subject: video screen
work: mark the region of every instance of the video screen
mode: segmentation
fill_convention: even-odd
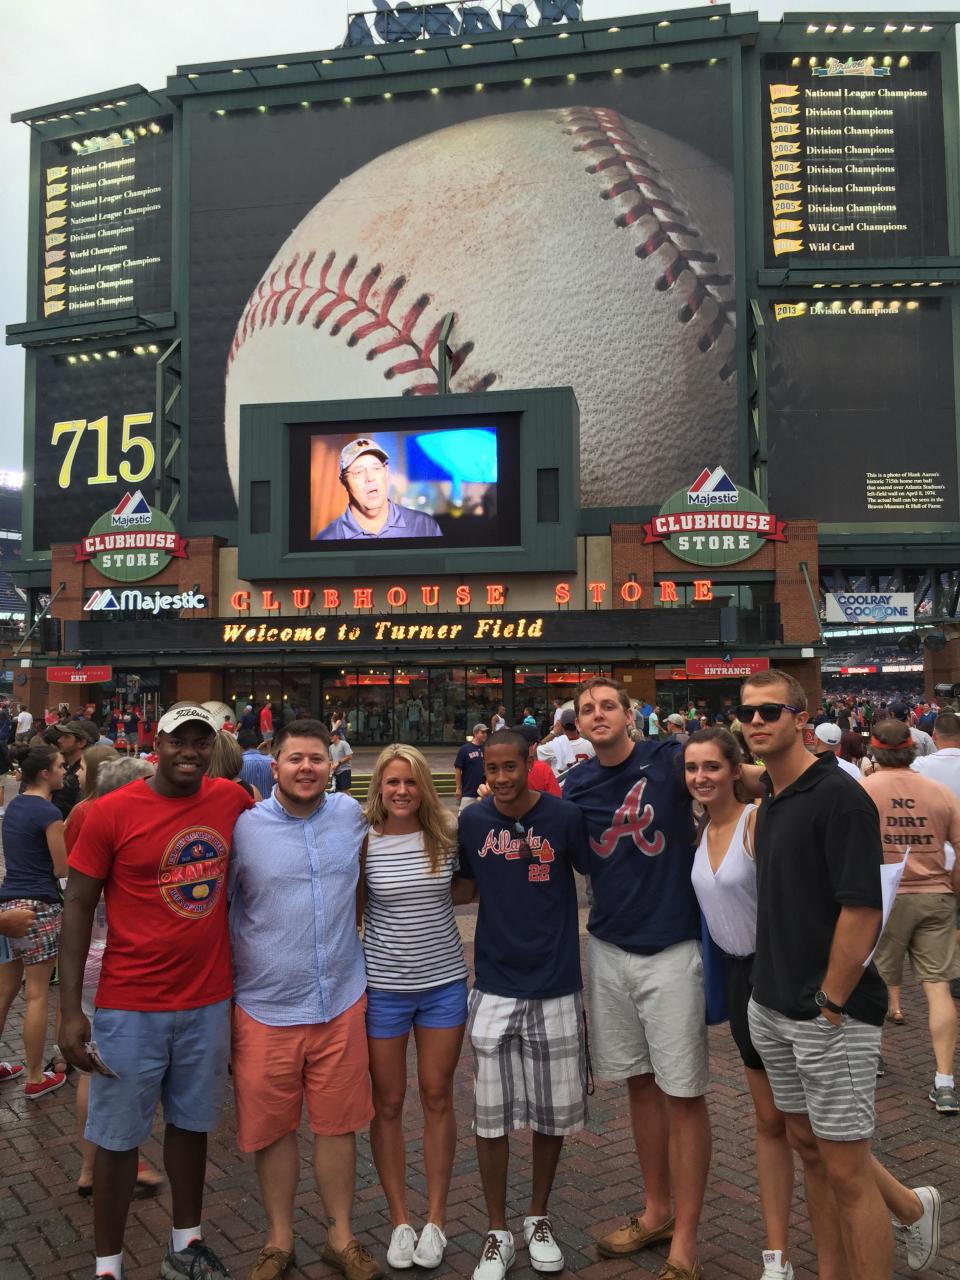
[[[291,441],[291,508],[290,542],[292,551],[340,550],[399,544],[425,546],[506,545],[519,542],[519,507],[517,499],[517,432],[509,430],[502,416],[495,421],[490,416],[474,420],[422,420],[399,427],[395,420],[378,424],[328,425],[294,429]]]

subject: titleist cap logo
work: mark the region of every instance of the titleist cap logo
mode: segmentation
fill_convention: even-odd
[[[202,724],[213,732],[217,732],[218,728],[216,720],[208,710],[201,706],[179,706],[168,711],[158,720],[157,733],[168,733],[172,732],[185,723],[194,722]]]

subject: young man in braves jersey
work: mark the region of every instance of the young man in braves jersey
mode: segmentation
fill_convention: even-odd
[[[706,1102],[708,1067],[699,912],[691,884],[695,826],[679,763],[681,748],[676,739],[630,741],[633,707],[622,683],[597,677],[580,686],[574,702],[579,730],[594,746],[597,758],[580,763],[567,777],[563,795],[583,812],[588,824],[593,901],[589,923],[589,996],[592,1056],[598,1078],[626,1081],[634,1135],[646,1191],[645,1211],[597,1242],[601,1255],[611,1257],[633,1253],[657,1241],[672,1241],[659,1280],[699,1280],[697,1233],[712,1145]]]
[[[459,822],[459,872],[453,888],[455,901],[479,900],[475,946],[475,982],[469,998],[467,1029],[475,1056],[475,1122],[479,1165],[490,1225],[473,1280],[502,1280],[515,1258],[515,1242],[505,1220],[510,1130],[529,1127],[533,1130],[533,1171],[530,1206],[522,1228],[533,1270],[558,1273],[565,1265],[549,1219],[548,1200],[565,1135],[581,1130],[586,1118],[586,1062],[581,993],[577,901],[574,868],[585,871],[587,833],[581,813],[566,801],[529,789],[528,739],[518,731],[504,730],[490,735],[484,754],[489,797],[461,811]]]
[[[228,864],[235,821],[253,802],[244,789],[226,780],[206,777],[218,726],[208,711],[197,705],[179,704],[159,719],[156,741],[157,774],[121,788],[95,802],[72,851],[61,938],[61,1045],[66,1060],[92,1075],[85,1137],[97,1146],[94,1170],[94,1233],[97,1277],[123,1280],[123,1235],[137,1171],[139,1145],[151,1134],[156,1103],[162,1099],[165,1119],[164,1162],[172,1198],[173,1232],[159,1271],[164,1280],[227,1280],[228,1270],[202,1239],[201,1218],[208,1134],[220,1121],[230,1048],[230,1007],[233,985],[226,905]],[[102,891],[107,906],[108,932],[92,1030],[81,1008],[82,980],[93,920]],[[91,1041],[97,1045],[99,1060],[90,1055]]]

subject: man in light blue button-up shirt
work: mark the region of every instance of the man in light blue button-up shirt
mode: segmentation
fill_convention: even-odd
[[[256,1153],[256,1167],[268,1220],[268,1239],[260,1257],[287,1270],[293,1255],[293,1204],[300,1173],[296,1135],[305,1101],[315,1141],[313,1170],[329,1223],[322,1259],[351,1280],[373,1280],[382,1273],[373,1258],[352,1235],[351,1216],[355,1170],[355,1133],[373,1117],[365,1026],[365,975],[363,954],[356,927],[356,891],[366,826],[358,803],[345,793],[325,795],[331,768],[328,729],[317,720],[296,720],[281,728],[274,741],[274,791],[236,824],[229,876],[230,920],[235,979],[232,1057],[239,1147]]]

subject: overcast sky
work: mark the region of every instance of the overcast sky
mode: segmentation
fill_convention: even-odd
[[[28,4],[7,0],[0,11],[0,302],[0,323],[4,325],[25,320],[29,139],[28,126],[8,123],[12,113],[137,82],[149,89],[163,88],[176,65],[336,47],[344,38],[347,12],[367,8],[363,0],[272,0],[168,0],[156,9],[114,0],[29,0]],[[22,466],[23,356],[19,348],[0,347],[0,469],[18,469]],[[908,0],[896,5],[885,0],[853,0],[838,7],[823,0],[807,0],[799,9],[836,16],[838,12],[891,11],[905,18],[922,7],[925,12],[953,10],[956,4]],[[585,0],[584,15],[587,20],[691,6],[641,0]],[[733,3],[734,11],[758,11],[764,20],[777,20],[790,4]]]

